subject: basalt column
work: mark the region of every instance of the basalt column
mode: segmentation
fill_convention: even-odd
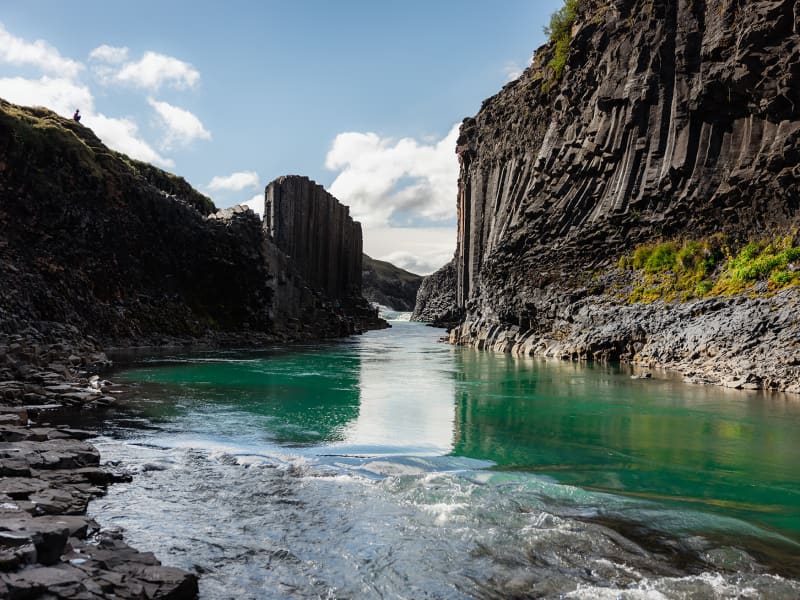
[[[297,176],[284,176],[273,181],[266,187],[264,225],[266,232],[282,252],[289,256],[294,266],[309,286],[333,300],[342,301],[361,297],[362,245],[361,225],[350,217],[349,208],[343,205],[320,185],[305,177]]]
[[[457,148],[461,164],[458,202],[457,303],[468,319],[521,327],[550,327],[557,310],[547,289],[558,290],[556,301],[568,297],[564,290],[581,286],[580,275],[604,269],[640,242],[723,233],[742,241],[766,231],[787,230],[799,223],[800,209],[800,6],[796,0],[612,0],[580,0],[562,75],[552,69],[558,51],[553,43],[540,48],[526,72],[483,103],[478,115],[463,122]]]

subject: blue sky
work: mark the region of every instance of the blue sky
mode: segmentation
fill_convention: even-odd
[[[495,93],[527,64],[534,50],[545,40],[541,29],[562,0],[447,1],[251,2],[56,2],[0,2],[0,97],[24,104],[43,104],[67,116],[80,107],[84,120],[109,145],[181,175],[223,207],[255,199],[270,180],[284,174],[305,174],[332,191],[364,225],[366,252],[418,272],[429,272],[447,261],[455,248],[456,166],[454,142],[459,121],[476,113],[483,99]]]

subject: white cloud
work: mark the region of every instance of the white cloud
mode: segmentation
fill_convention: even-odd
[[[173,57],[150,51],[147,51],[139,61],[125,63],[114,76],[114,80],[125,83],[129,83],[135,86],[156,91],[163,85],[168,85],[177,89],[184,89],[196,86],[200,78],[200,74],[191,64]]]
[[[337,135],[326,157],[326,168],[340,171],[330,188],[331,193],[350,208],[354,218],[366,225],[385,225],[401,213],[414,218],[439,222],[456,217],[458,165],[454,149],[460,126],[455,125],[443,139],[434,143],[421,143],[408,137],[398,141],[382,138],[376,133],[345,132]]]
[[[162,145],[164,149],[171,149],[177,146],[187,146],[196,140],[200,139],[211,140],[211,133],[206,130],[201,121],[191,112],[162,101],[158,101],[152,98],[147,98],[148,102],[156,111],[166,129]]]
[[[82,123],[92,128],[101,140],[108,146],[139,160],[150,163],[154,163],[167,168],[174,168],[174,161],[161,155],[139,136],[137,124],[130,118],[111,118],[101,114],[85,114]]]
[[[532,64],[533,56],[531,56],[527,62],[520,62],[510,61],[505,64],[503,68],[503,71],[506,76],[508,82],[518,79],[526,68]]]
[[[45,70],[56,70],[63,75],[59,77],[43,76],[37,79],[21,77],[10,77],[0,78],[0,96],[13,103],[28,106],[44,106],[66,118],[71,117],[75,109],[80,109],[83,116],[81,123],[91,128],[106,145],[137,159],[170,168],[174,167],[174,162],[160,154],[140,136],[136,122],[131,118],[116,118],[107,116],[96,110],[93,95],[89,87],[78,82],[73,78],[82,67],[80,63],[63,58],[57,50],[41,40],[31,43],[11,35],[0,24],[0,61],[21,65],[36,65]],[[121,49],[102,46],[94,50],[109,58]]]
[[[504,71],[508,82],[518,79],[521,75],[525,67],[520,67],[519,65],[511,64],[510,63],[505,66]]]
[[[95,48],[90,52],[89,57],[92,60],[112,64],[119,64],[124,62],[128,59],[129,49],[126,47],[114,47],[105,44]]]
[[[229,190],[234,191],[240,191],[247,188],[254,188],[259,186],[259,178],[257,173],[252,171],[246,172],[236,172],[227,176],[214,176],[206,188],[213,191]]]
[[[29,42],[13,35],[6,30],[0,22],[0,62],[6,63],[18,66],[33,66],[47,73],[56,73],[65,78],[75,78],[84,66],[76,61],[65,58],[53,47],[43,40],[37,40],[33,42]]]
[[[92,128],[96,135],[107,145],[134,158],[168,167],[174,167],[174,162],[162,156],[140,137],[135,122],[127,118],[111,118],[95,111],[93,97],[88,87],[77,84],[69,80],[44,76],[40,79],[10,78],[0,78],[0,96],[13,103],[29,106],[44,106],[67,118],[71,117],[76,108],[80,109],[83,115],[82,124]]]
[[[263,218],[264,211],[265,205],[265,198],[263,193],[254,195],[251,199],[242,203],[242,205],[248,207],[255,212],[258,216]]]
[[[0,78],[0,96],[13,103],[28,106],[44,106],[65,117],[71,117],[76,107],[85,113],[93,111],[93,97],[88,87],[79,84],[67,79],[44,76],[39,79],[29,79],[21,77],[5,78]]]
[[[364,232],[364,251],[371,257],[389,262],[414,273],[425,275],[434,272],[453,258],[456,245],[456,227],[365,227]]]

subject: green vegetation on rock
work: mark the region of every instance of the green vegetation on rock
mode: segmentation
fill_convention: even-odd
[[[740,292],[758,280],[767,280],[769,289],[779,289],[800,283],[800,250],[793,236],[785,236],[766,242],[752,242],[743,247],[728,263],[727,268],[710,292],[718,294],[732,294]]]
[[[163,192],[177,197],[190,204],[204,216],[217,211],[211,199],[195,190],[182,178],[107,148],[91,129],[42,107],[21,107],[0,99],[0,136],[8,141],[1,150],[0,155],[29,186],[43,193],[63,193],[63,189],[73,189],[76,173],[88,180],[111,197],[120,186],[116,179],[120,177],[140,177]],[[41,157],[42,161],[38,163],[30,161],[31,156]]]
[[[569,46],[571,38],[572,30],[580,0],[565,0],[564,6],[551,15],[550,22],[544,29],[545,34],[549,37],[550,43],[554,45],[554,56],[547,65],[553,69],[553,80],[549,81],[549,85],[560,79],[569,54]]]
[[[654,244],[638,246],[631,255],[623,256],[619,262],[620,269],[636,271],[639,280],[628,296],[629,302],[643,302],[685,300],[710,296],[730,295],[743,292],[758,282],[765,282],[769,291],[774,291],[800,283],[800,248],[792,235],[766,240],[754,241],[738,248],[722,234],[698,240],[666,241]]]

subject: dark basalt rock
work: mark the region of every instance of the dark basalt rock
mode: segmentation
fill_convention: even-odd
[[[348,334],[379,323],[360,302],[361,230],[335,198],[305,178],[281,178],[288,190],[285,214],[295,229],[267,227],[252,211],[241,208],[217,212],[211,201],[191,188],[184,180],[105,148],[91,130],[46,110],[18,107],[0,100],[0,281],[0,334],[20,333],[29,324],[41,330],[45,323],[67,324],[107,345],[159,344],[177,338],[199,338],[220,333],[259,334],[263,337],[323,337]],[[290,322],[289,318],[304,319],[302,328]],[[280,308],[292,306],[289,316]],[[306,240],[301,249],[296,239]]]
[[[0,443],[0,457],[12,453],[17,461],[28,465],[23,475],[0,478],[0,597],[12,599],[42,598],[164,598],[185,599],[196,598],[198,591],[196,575],[178,569],[161,566],[152,554],[135,551],[109,532],[98,532],[98,525],[85,516],[89,500],[104,493],[105,486],[118,479],[131,480],[97,468],[99,453],[85,441],[86,432],[67,428],[29,427],[27,411],[21,410],[15,413],[5,412],[9,417],[2,426],[3,439],[15,441]]]
[[[601,275],[611,273],[617,260],[637,244],[682,236],[694,238],[721,231],[736,240],[790,231],[800,225],[800,11],[794,0],[676,2],[671,0],[584,0],[579,6],[564,74],[557,82],[549,65],[555,47],[543,46],[522,76],[484,103],[478,115],[463,122],[457,150],[460,161],[456,303],[465,320],[451,338],[455,342],[538,353],[539,343],[517,345],[518,337],[552,339],[597,344],[597,357],[650,361],[677,344],[684,323],[675,320],[669,329],[654,326],[645,306],[626,309],[631,327],[617,328],[613,351],[601,352],[603,328],[616,326],[613,287],[622,283]],[[800,381],[785,369],[776,378],[755,366],[754,378],[782,389],[796,389]],[[718,344],[749,362],[737,332],[718,340]],[[665,361],[673,365],[713,356],[693,347],[685,359]],[[583,333],[571,316],[588,310]],[[739,309],[758,311],[744,299]],[[787,292],[783,301],[794,302],[796,296]],[[634,352],[618,350],[630,344]]]
[[[450,328],[456,325],[459,320],[460,313],[456,304],[456,288],[457,282],[454,261],[451,261],[434,273],[424,278],[417,294],[415,307],[411,317],[412,321],[428,322],[434,326]]]
[[[283,176],[267,184],[265,194],[264,229],[279,249],[292,259],[293,264],[310,286],[323,291],[329,298],[340,300],[361,297],[362,236],[360,223],[353,221],[349,214],[349,208],[343,205],[320,185],[303,176]]]
[[[283,176],[268,184],[265,191],[265,209],[262,232],[266,238],[265,250],[268,270],[275,275],[269,280],[273,298],[273,320],[303,330],[304,324],[311,323],[329,337],[388,326],[362,296],[362,240],[361,225],[350,217],[348,208],[312,180],[301,176]]]

